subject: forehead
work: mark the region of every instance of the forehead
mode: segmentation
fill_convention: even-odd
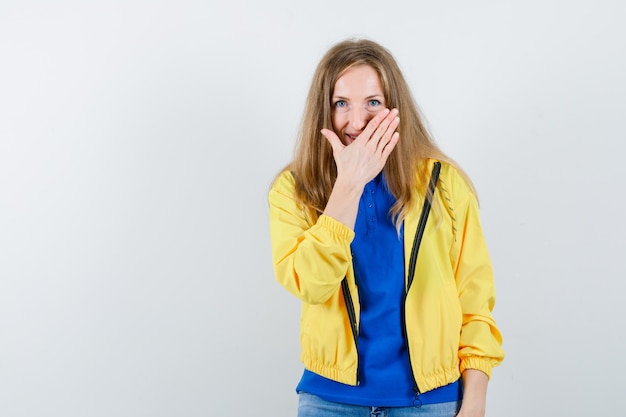
[[[367,95],[379,94],[383,94],[380,78],[376,70],[368,65],[358,65],[347,68],[340,76],[335,83],[333,95],[354,94],[363,93]]]

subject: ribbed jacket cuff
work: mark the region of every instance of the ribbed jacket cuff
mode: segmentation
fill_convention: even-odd
[[[342,223],[329,216],[323,214],[317,219],[317,224],[329,230],[340,237],[340,238],[348,240],[350,243],[354,238],[355,234],[354,231]]]
[[[486,374],[490,379],[493,366],[490,359],[486,358],[476,357],[467,357],[465,358],[461,358],[460,369],[461,373],[467,369],[473,369],[478,370]]]

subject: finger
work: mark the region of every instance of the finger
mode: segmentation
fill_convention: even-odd
[[[339,138],[334,131],[333,131],[329,129],[322,129],[320,133],[327,139],[331,146],[333,150],[333,153],[336,153],[340,151],[345,147],[341,142]]]
[[[382,157],[385,162],[391,153],[397,144],[400,136],[398,132],[394,132],[389,141],[382,149],[381,156]]]
[[[397,109],[393,109],[388,112],[380,122],[376,128],[372,133],[372,137],[376,136],[377,141],[382,137],[389,127],[389,126],[395,119],[398,115],[399,111]]]
[[[382,165],[382,166],[386,165],[388,159],[391,153],[395,147],[399,140],[399,133],[395,132],[390,141],[381,150],[379,160]]]
[[[387,144],[396,130],[399,125],[400,119],[393,114],[397,115],[397,111],[389,113],[391,114],[383,120],[376,131],[372,136],[372,138],[368,145],[371,144],[372,147],[379,150]]]
[[[363,131],[357,138],[355,142],[360,140],[368,142],[369,140],[379,126],[382,121],[387,117],[390,112],[390,109],[385,108],[379,112],[376,116],[369,121],[366,127]]]
[[[389,113],[383,120],[380,124],[376,130],[376,133],[380,134],[382,136],[398,118],[399,110],[394,108]]]

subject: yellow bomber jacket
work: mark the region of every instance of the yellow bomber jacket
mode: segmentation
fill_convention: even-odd
[[[491,376],[491,369],[503,361],[502,338],[492,315],[495,300],[494,277],[480,222],[477,200],[465,181],[453,167],[443,162],[435,195],[436,201],[425,228],[415,268],[415,276],[405,300],[405,321],[410,362],[418,391],[425,392],[456,381],[465,369],[477,369]],[[359,305],[350,247],[354,231],[323,213],[313,224],[295,200],[295,182],[291,173],[286,171],[279,175],[268,195],[273,265],[277,281],[302,301],[300,335],[301,359],[307,369],[327,378],[346,384],[357,385],[358,354],[341,287],[342,280],[346,276],[358,323]],[[404,220],[405,282],[414,238],[423,204],[416,204]],[[434,161],[427,161],[431,169]]]

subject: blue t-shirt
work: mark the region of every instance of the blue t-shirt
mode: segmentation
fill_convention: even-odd
[[[395,199],[388,189],[382,174],[367,184],[361,197],[355,227],[355,237],[351,245],[355,274],[359,293],[360,309],[360,325],[358,339],[359,362],[358,371],[359,386],[352,386],[339,383],[305,370],[297,389],[320,397],[328,401],[367,406],[412,406],[416,396],[413,389],[415,384],[409,362],[407,347],[402,325],[402,306],[405,292],[403,226],[398,232],[389,214],[390,207],[395,203]],[[424,404],[454,401],[460,399],[460,386],[458,382],[421,394],[418,399]]]

